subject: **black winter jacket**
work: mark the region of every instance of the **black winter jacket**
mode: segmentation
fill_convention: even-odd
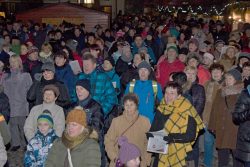
[[[35,80],[35,75],[42,72],[41,70],[42,66],[42,62],[38,61],[39,60],[35,61],[32,61],[28,59],[23,63],[23,71],[26,72],[30,73],[31,76],[33,81]]]
[[[246,161],[249,162],[250,160],[250,116],[250,96],[247,90],[243,90],[239,97],[235,106],[235,109],[233,113],[233,120],[235,124],[239,125],[237,138],[236,153],[236,157],[242,160],[242,161]]]
[[[102,110],[101,105],[96,101],[90,97],[89,97],[83,101],[78,102],[78,106],[79,105],[84,108],[84,109],[87,114],[87,122],[88,126],[94,129],[98,132],[99,136],[100,137],[98,138],[103,137],[103,133],[104,119],[104,114]]]
[[[53,84],[58,87],[60,94],[57,98],[56,103],[58,105],[65,109],[69,108],[70,104],[71,104],[70,99],[70,97],[67,89],[65,85],[59,81],[53,79],[49,81],[46,80],[42,78],[41,81],[37,81],[37,79],[32,85],[27,93],[27,99],[30,104],[30,107],[32,107],[36,105],[42,104],[43,102],[43,89],[46,85]]]
[[[120,76],[127,71],[132,68],[134,68],[132,66],[132,62],[130,62],[128,63],[122,60],[121,57],[117,60],[115,68],[116,73]]]
[[[203,86],[195,82],[196,83],[193,83],[189,91],[188,92],[192,97],[192,104],[196,110],[199,115],[202,116],[202,115],[204,108],[206,99],[205,90]],[[187,93],[186,91],[185,93]]]

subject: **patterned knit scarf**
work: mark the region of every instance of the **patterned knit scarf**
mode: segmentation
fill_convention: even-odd
[[[70,149],[70,150],[74,148],[80,144],[87,138],[89,137],[89,131],[84,131],[84,132],[79,135],[80,136],[74,137],[70,137],[65,131],[62,136],[62,141],[65,146]]]
[[[166,115],[170,115],[168,120],[166,121],[165,125],[165,129],[167,133],[180,133],[185,134],[187,130],[188,121],[188,117],[190,116],[194,118],[197,124],[196,134],[196,138],[197,138],[199,131],[204,128],[204,125],[201,119],[198,114],[194,108],[189,102],[188,100],[181,96],[176,100],[170,104],[166,104],[164,98],[161,102],[158,108],[158,109],[162,114]],[[195,140],[194,141],[187,143],[173,143],[169,144],[168,151],[169,152],[165,155],[161,154],[159,158],[160,158],[158,165],[158,167],[179,167],[184,166],[186,165],[186,161],[187,153],[191,151],[192,151],[192,145],[194,144]]]

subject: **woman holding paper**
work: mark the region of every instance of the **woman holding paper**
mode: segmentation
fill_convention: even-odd
[[[118,158],[119,151],[118,142],[118,138],[122,136],[126,137],[127,138],[129,143],[136,145],[139,149],[141,153],[141,167],[146,167],[150,165],[151,157],[151,156],[147,151],[147,143],[146,132],[148,132],[150,127],[150,123],[148,119],[144,116],[140,116],[138,112],[138,105],[139,101],[137,95],[133,94],[134,93],[130,93],[125,96],[124,95],[123,101],[124,107],[125,109],[122,115],[118,117],[113,119],[110,127],[105,137],[105,141],[104,142],[106,150],[107,153],[110,160],[110,167],[114,167]]]
[[[169,82],[166,86],[164,98],[161,102],[157,109],[155,117],[151,127],[150,131],[158,131],[164,129],[168,135],[163,138],[169,144],[167,154],[163,154],[159,155],[155,162],[154,166],[163,167],[176,167],[194,165],[194,162],[188,162],[188,155],[192,150],[192,146],[195,142],[199,132],[204,128],[204,124],[196,111],[192,105],[187,99],[182,96],[182,90],[181,86],[174,82]]]

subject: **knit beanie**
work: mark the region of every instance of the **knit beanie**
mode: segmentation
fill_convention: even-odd
[[[52,84],[48,84],[50,85],[46,85],[43,89],[43,95],[45,91],[49,90],[53,91],[56,97],[58,97],[60,94],[59,88],[56,86]]]
[[[239,60],[242,58],[248,58],[246,59],[250,60],[250,53],[244,52],[240,52],[238,59]]]
[[[35,52],[37,52],[38,54],[39,50],[36,46],[30,46],[28,49],[28,53],[27,54],[29,55]]]
[[[241,81],[242,77],[241,78],[241,74],[238,70],[234,69],[232,69],[228,71],[227,74],[229,74],[234,77],[235,80],[237,81]]]
[[[210,60],[214,60],[215,57],[213,57],[215,56],[210,53],[206,52],[207,53],[204,53],[203,57],[206,57],[210,59]]]
[[[78,80],[76,83],[76,86],[80,86],[87,90],[89,93],[91,89],[90,81],[86,79],[80,79],[82,80]]]
[[[120,147],[119,154],[119,160],[120,160],[122,164],[125,164],[129,161],[133,159],[137,159],[136,158],[141,156],[141,155],[140,151],[136,145],[129,143],[128,144],[128,139],[124,136],[122,136],[118,138],[118,143]]]
[[[112,56],[108,56],[110,57],[105,58],[105,60],[109,61],[112,66],[114,67],[115,65],[115,61]]]
[[[219,39],[220,40],[216,40],[215,42],[215,46],[219,45],[217,44],[221,44],[225,45],[225,42],[224,41]]]
[[[187,58],[187,62],[189,62],[189,60],[194,59],[195,59],[200,63],[201,62],[200,57],[200,55],[196,52],[190,52],[189,54],[188,52]]]
[[[39,116],[37,120],[37,124],[38,123],[42,121],[47,122],[52,129],[54,125],[53,119],[49,111],[48,110],[44,110],[42,114],[40,115]]]
[[[55,73],[55,67],[53,62],[48,61],[46,62],[42,65],[42,66],[41,70],[44,71],[46,70],[51,71],[54,73]]]
[[[87,127],[87,121],[86,112],[82,109],[76,108],[72,110],[68,113],[66,120],[66,124],[68,124],[70,122],[75,122],[85,127]]]
[[[173,46],[169,46],[167,49],[168,52],[171,48],[172,49],[175,50],[178,55],[178,51],[177,47]]]
[[[138,66],[138,72],[141,68],[145,68],[148,69],[149,72],[151,72],[151,65],[146,61],[142,61]]]

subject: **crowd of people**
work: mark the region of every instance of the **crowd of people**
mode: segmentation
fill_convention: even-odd
[[[26,167],[101,167],[145,167],[149,166],[168,167],[197,167],[201,165],[205,167],[212,167],[217,156],[219,167],[228,167],[231,154],[234,167],[250,167],[250,23],[239,23],[237,30],[232,30],[232,25],[225,21],[216,20],[198,19],[189,15],[185,18],[179,18],[169,15],[152,16],[148,15],[118,15],[109,29],[105,29],[100,25],[96,25],[91,32],[87,32],[84,24],[76,25],[65,22],[59,25],[49,25],[17,20],[12,21],[1,18],[0,25],[0,166],[8,166],[6,150],[11,152],[24,151],[24,158],[22,164]],[[148,140],[155,137],[150,132],[163,130],[166,134],[162,139],[168,147],[167,153],[154,153],[147,150]]]

